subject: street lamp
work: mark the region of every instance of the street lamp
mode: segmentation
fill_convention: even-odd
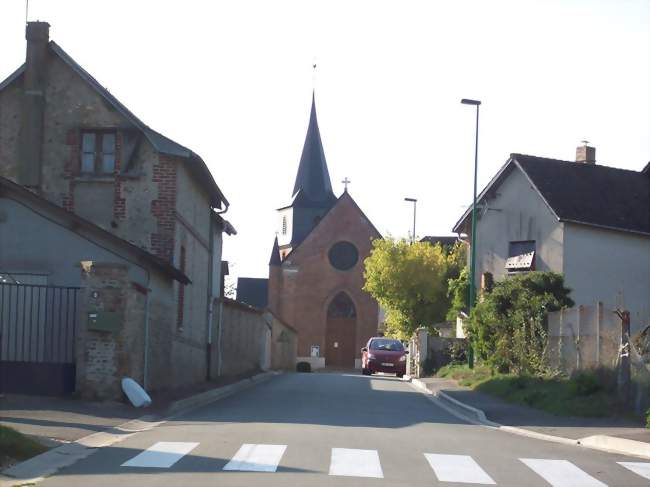
[[[479,109],[481,101],[469,99],[462,99],[460,104],[476,106],[475,150],[474,173],[473,194],[471,240],[470,275],[469,298],[469,310],[470,314],[475,303],[476,295],[476,216],[477,182],[477,166],[478,144],[479,118]],[[470,344],[469,351],[468,362],[469,368],[473,368],[473,349]]]
[[[416,217],[416,211],[417,199],[411,198],[404,198],[405,201],[414,203],[413,204],[413,228],[412,239],[412,243],[415,243]]]

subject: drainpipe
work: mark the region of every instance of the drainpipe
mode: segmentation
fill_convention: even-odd
[[[149,331],[149,304],[150,302],[149,295],[151,291],[150,286],[150,273],[147,269],[147,282],[145,298],[144,332],[144,351],[143,358],[144,356],[143,373],[143,387],[146,391],[148,387],[148,367]]]
[[[210,214],[209,237],[209,265],[208,270],[207,309],[207,333],[206,356],[206,381],[211,381],[212,350],[212,330],[213,308],[213,278],[214,256],[214,233],[215,229],[213,216]]]
[[[219,314],[217,336],[217,376],[221,376],[222,364],[222,327],[223,305],[223,297],[219,297]]]

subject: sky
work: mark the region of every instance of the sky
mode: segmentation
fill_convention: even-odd
[[[404,197],[418,198],[416,235],[447,235],[472,199],[475,127],[475,108],[459,104],[462,98],[481,99],[478,159],[479,191],[514,152],[573,161],[579,141],[587,140],[596,147],[598,164],[640,171],[650,159],[650,0],[518,0],[514,1],[250,0],[217,1],[115,0],[30,0],[28,19],[49,21],[51,37],[149,126],[202,155],[231,205],[225,215],[239,233],[225,238],[223,258],[231,263],[231,276],[265,277],[278,221],[275,209],[289,204],[307,127],[312,91],[315,87],[319,125],[334,190],[339,196],[345,176],[351,180],[349,192],[382,234],[406,238],[412,226],[412,206]],[[24,61],[25,0],[0,0],[0,79],[4,79]]]

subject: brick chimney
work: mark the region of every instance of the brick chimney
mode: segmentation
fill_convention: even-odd
[[[590,143],[587,141],[582,141],[582,145],[578,146],[576,149],[576,162],[583,163],[591,164],[595,164],[596,160],[596,148],[588,145]]]
[[[23,79],[22,116],[19,138],[18,182],[23,185],[39,189],[41,182],[44,115],[49,33],[50,25],[46,22],[27,22],[26,33],[27,42],[25,68]]]

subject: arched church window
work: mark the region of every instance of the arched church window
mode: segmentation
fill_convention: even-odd
[[[333,245],[328,252],[329,261],[334,268],[345,271],[354,267],[358,260],[358,250],[351,242],[342,241]]]
[[[287,219],[286,215],[282,217],[282,234],[285,235],[287,234]]]
[[[351,299],[348,294],[342,291],[338,293],[330,303],[328,307],[327,314],[327,318],[352,318],[356,317],[356,309]]]

